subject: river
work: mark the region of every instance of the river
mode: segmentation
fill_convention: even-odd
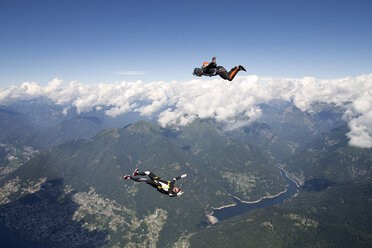
[[[295,182],[287,176],[286,172],[282,169],[280,169],[282,175],[285,179],[288,185],[287,186],[286,191],[272,198],[265,198],[257,202],[249,203],[245,203],[234,197],[233,198],[236,204],[234,206],[230,206],[214,209],[212,216],[218,219],[219,221],[227,219],[235,216],[240,215],[248,211],[259,208],[265,208],[273,206],[276,204],[284,202],[285,200],[289,198],[296,193],[297,193],[299,188]]]

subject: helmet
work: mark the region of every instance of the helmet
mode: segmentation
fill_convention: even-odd
[[[202,69],[200,68],[195,68],[193,74],[193,75],[201,77],[203,73],[202,74]]]
[[[208,64],[208,62],[204,62],[203,65],[203,66],[207,66]]]

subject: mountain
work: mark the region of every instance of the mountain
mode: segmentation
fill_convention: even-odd
[[[262,114],[261,118],[248,126],[244,126],[234,130],[227,131],[227,134],[233,138],[252,145],[257,146],[273,161],[278,162],[283,162],[288,160],[292,156],[304,150],[307,146],[333,129],[345,125],[345,123],[342,119],[342,111],[339,107],[328,104],[318,103],[312,105],[313,112],[304,112],[299,109],[291,102],[277,101],[273,101],[268,104],[261,104]]]
[[[74,139],[85,138],[89,138],[95,135],[101,131],[105,129],[103,125],[103,121],[99,118],[94,116],[78,116],[71,119],[60,121],[62,122],[54,126],[48,127],[40,131],[30,133],[25,136],[23,142],[37,148],[41,150],[45,150],[51,147],[65,143]]]
[[[84,138],[91,138],[101,131],[110,128],[122,127],[139,119],[141,119],[138,114],[130,113],[115,118],[105,115],[104,109],[87,113],[77,113],[75,109],[66,110],[69,106],[58,106],[43,98],[33,99],[34,100],[18,101],[6,106],[4,105],[0,106],[0,178],[13,171],[40,152],[75,139]]]
[[[3,133],[13,134],[8,140],[18,142],[36,149],[45,150],[53,146],[65,143],[74,139],[81,138],[90,138],[107,128],[118,128],[134,122],[140,119],[139,114],[133,113],[124,114],[115,118],[105,114],[105,109],[93,110],[86,113],[78,113],[76,109],[66,105],[57,105],[44,98],[37,98],[30,100],[18,101],[6,106],[0,106],[0,119],[3,123],[0,127]],[[5,137],[0,136],[0,141],[6,141]]]
[[[288,160],[285,166],[294,178],[295,176],[301,184],[315,182],[319,181],[324,183],[326,181],[333,182],[356,181],[367,181],[371,180],[372,172],[372,154],[371,149],[364,149],[353,147],[348,145],[348,140],[346,135],[349,130],[347,126],[342,126],[331,131],[323,136],[313,143],[308,145],[304,151],[295,155],[292,159]]]
[[[349,130],[342,118],[342,112],[338,107],[327,104],[317,103],[312,106],[312,111],[305,113],[290,103],[278,101],[260,106],[263,111],[262,118],[246,126],[232,130],[213,120],[197,120],[184,127],[163,128],[156,124],[143,121],[127,124],[139,116],[131,115],[114,118],[106,116],[103,110],[81,114],[73,110],[63,111],[63,106],[40,106],[46,103],[41,101],[19,103],[1,108],[0,115],[0,162],[5,165],[0,183],[0,221],[13,232],[29,241],[49,246],[66,247],[300,247],[371,247],[371,208],[372,190],[371,171],[372,157],[371,150],[348,146],[347,134]],[[275,166],[278,163],[301,187],[300,192],[283,203],[267,208],[250,211],[240,216],[225,220],[212,225],[207,217],[215,208],[235,203],[231,195],[249,202],[284,191],[286,183]],[[148,185],[122,179],[123,175],[132,173],[135,168],[152,171],[162,178],[169,180],[184,173],[189,175],[176,183],[186,192],[180,197],[172,198],[161,194]],[[42,114],[29,115],[37,112],[38,106]]]
[[[149,247],[167,247],[189,234],[205,228],[208,224],[206,215],[210,213],[213,207],[234,203],[230,194],[245,200],[256,200],[268,195],[274,195],[284,190],[286,184],[279,171],[268,163],[257,148],[229,138],[210,121],[201,119],[183,128],[173,129],[164,129],[157,125],[142,121],[125,127],[105,130],[90,139],[75,140],[43,152],[9,175],[1,181],[0,187],[1,216],[7,227],[18,232],[24,239],[45,244],[53,244],[55,238],[61,244],[68,241],[72,237],[66,229],[82,234],[83,239],[75,238],[72,246],[78,247],[89,241],[93,244],[105,244],[109,247],[136,244]],[[161,194],[148,185],[122,179],[124,174],[130,174],[135,168],[148,169],[164,179],[169,179],[187,173],[187,177],[177,182],[185,192],[181,197],[173,198]],[[41,229],[45,229],[46,237],[39,237]]]
[[[22,142],[23,138],[30,132],[36,131],[36,128],[30,123],[26,117],[18,112],[8,109],[9,108],[0,107],[0,178],[16,169],[25,162],[38,153],[38,150],[34,148],[29,145]]]
[[[13,111],[3,107],[0,107],[0,139],[2,143],[6,143],[15,144],[15,140],[16,141],[25,135],[31,130],[35,130],[34,126],[30,124],[27,118],[21,114],[15,111]]]
[[[239,128],[231,131],[227,131],[227,135],[228,135],[232,138],[251,145],[257,146],[267,157],[267,159],[274,161],[283,160],[287,157],[293,154],[294,151],[291,145],[291,141],[285,141],[280,139],[276,133],[269,124],[263,121],[254,121],[251,125]]]
[[[218,223],[207,229],[200,231],[189,238],[190,247],[196,247],[200,248],[207,247],[346,247],[372,247],[372,226],[371,222],[372,214],[372,183],[347,183],[334,185],[321,191],[301,191],[297,197],[274,207],[250,211],[242,215]]]
[[[199,232],[190,237],[189,241],[192,247],[327,247],[372,247],[372,225],[370,221],[372,214],[372,149],[365,149],[348,146],[346,134],[348,130],[346,125],[332,130],[313,142],[307,145],[305,150],[297,154],[283,165],[301,185],[301,192],[282,204],[266,209],[253,210],[241,216],[218,223],[210,228]]]
[[[174,142],[180,147],[185,150],[193,163],[203,165],[202,167],[207,175],[211,173],[218,175],[221,179],[220,183],[233,192],[240,198],[246,200],[255,200],[260,199],[263,195],[268,194],[272,195],[274,191],[261,191],[261,189],[278,188],[274,194],[278,193],[284,184],[279,185],[275,185],[278,181],[285,183],[274,166],[265,166],[267,162],[266,158],[257,147],[235,140],[229,137],[218,128],[216,127],[214,122],[209,120],[197,121],[183,128],[181,133],[174,138]]]
[[[17,101],[6,106],[0,106],[0,177],[14,170],[41,151],[45,151],[51,147],[65,143],[74,139],[85,138],[91,138],[99,132],[109,128],[119,128],[144,118],[137,113],[128,113],[114,118],[105,114],[105,108],[92,110],[86,113],[77,113],[76,109],[66,105],[56,105],[43,97],[29,100]],[[267,105],[262,105],[263,113],[261,120],[251,125],[230,131],[223,131],[233,139],[237,139],[244,143],[259,147],[268,159],[275,161],[283,161],[289,156],[300,150],[323,132],[340,125],[340,110],[334,106],[319,103],[314,106],[315,111],[311,114],[303,113],[292,104],[281,101],[276,101]]]

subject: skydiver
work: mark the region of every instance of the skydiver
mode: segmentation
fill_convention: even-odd
[[[222,78],[226,80],[232,81],[237,74],[240,70],[246,71],[246,69],[241,65],[233,67],[229,72],[222,66],[217,66],[216,61],[216,57],[213,57],[211,62],[204,62],[202,67],[200,68],[195,68],[193,74],[193,75],[201,77],[202,76],[214,76],[218,75]]]
[[[184,174],[175,178],[174,177],[172,181],[167,181],[163,180],[158,177],[153,173],[149,171],[140,172],[137,168],[132,175],[128,175],[124,176],[124,179],[129,179],[133,180],[137,182],[145,182],[149,184],[155,188],[160,192],[168,195],[171,197],[179,196],[183,194],[183,191],[175,186],[175,181],[185,177],[188,175]],[[141,176],[145,176],[147,175],[150,179],[143,178],[139,177],[134,177],[138,175]]]

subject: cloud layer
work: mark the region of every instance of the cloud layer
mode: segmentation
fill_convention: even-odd
[[[29,99],[44,96],[58,104],[76,108],[78,112],[87,112],[105,107],[107,115],[114,116],[134,111],[146,116],[156,115],[161,126],[176,125],[186,125],[197,118],[212,118],[222,122],[229,123],[232,128],[246,124],[259,118],[261,114],[261,110],[258,105],[276,99],[280,100],[293,101],[295,105],[303,111],[312,111],[311,104],[315,102],[321,102],[332,103],[345,108],[344,118],[348,121],[351,131],[347,134],[351,145],[367,148],[372,148],[372,74],[360,76],[329,80],[321,80],[310,77],[298,79],[270,78],[263,78],[256,76],[238,77],[231,82],[215,78],[210,80],[194,80],[186,82],[155,82],[145,83],[141,81],[91,85],[72,82],[66,87],[62,87],[62,81],[56,78],[44,87],[34,82],[25,82],[19,87],[13,87],[5,89],[0,89],[0,104],[7,104],[18,99]]]

